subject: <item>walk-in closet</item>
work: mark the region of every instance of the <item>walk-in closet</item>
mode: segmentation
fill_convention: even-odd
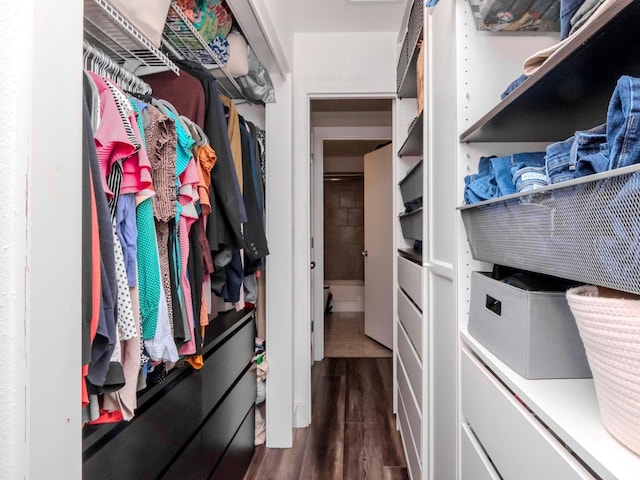
[[[0,385],[0,479],[108,479],[457,480],[635,480],[640,478],[640,69],[640,2],[633,0],[89,0],[0,2],[0,107],[0,222],[0,350],[6,354]],[[368,184],[367,160],[384,158],[375,183]]]

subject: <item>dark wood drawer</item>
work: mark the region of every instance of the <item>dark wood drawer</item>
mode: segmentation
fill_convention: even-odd
[[[132,422],[85,427],[83,434],[83,478],[90,480],[132,479],[141,480],[161,478],[169,472],[179,471],[177,465],[187,466],[188,459],[197,457],[195,475],[182,469],[182,475],[174,478],[207,478],[221,455],[213,463],[200,461],[211,446],[203,446],[205,431],[217,431],[216,422],[221,422],[220,436],[224,433],[224,451],[247,412],[254,405],[256,392],[255,372],[248,372],[254,348],[255,324],[252,311],[247,309],[241,312],[228,312],[213,320],[207,329],[204,351],[205,365],[199,372],[188,367],[176,368],[168,376],[164,384],[154,386],[141,393],[138,399],[139,407]],[[230,412],[224,401],[235,405],[239,410]],[[235,421],[233,429],[229,432],[232,427],[225,423]]]
[[[210,478],[210,480],[242,480],[245,476],[247,470],[251,462],[254,453],[255,435],[255,406],[248,413],[229,446],[222,460],[217,467]]]
[[[146,411],[132,420],[123,431],[105,445],[83,463],[83,478],[90,480],[113,479],[128,480],[156,479],[170,459],[175,456],[202,422],[201,389],[201,376],[192,371],[188,376],[180,381],[166,385],[171,389],[160,398]]]
[[[187,478],[200,479],[206,479],[219,461],[248,412],[254,405],[256,393],[256,378],[254,369],[249,369],[242,376],[206,422],[197,435],[180,455],[169,471],[162,478],[168,480],[182,480]]]
[[[224,342],[217,345],[209,352],[205,353],[205,364],[200,372],[202,376],[202,399],[203,411],[206,416],[215,406],[251,361],[254,351],[255,329],[255,323],[252,316],[242,322],[237,331],[228,337]]]

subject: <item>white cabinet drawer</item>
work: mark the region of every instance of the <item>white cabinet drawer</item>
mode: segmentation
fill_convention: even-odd
[[[423,270],[422,266],[398,255],[398,283],[400,288],[404,290],[412,301],[418,306],[420,310],[423,310],[422,292],[423,276]]]
[[[398,288],[398,318],[405,329],[411,342],[415,348],[419,357],[422,358],[422,314],[411,301],[404,291]]]
[[[422,430],[423,426],[422,421],[421,407],[417,403],[405,369],[401,359],[398,356],[397,369],[399,396],[402,397],[403,409],[408,420],[408,430],[405,429],[405,433],[410,435],[413,439],[417,452],[422,452]]]
[[[538,480],[546,478],[568,480],[593,480],[593,478],[569,453],[516,399],[470,352],[463,350],[461,355],[462,411],[481,444],[504,480]]]
[[[409,382],[419,404],[422,405],[422,387],[423,383],[422,364],[413,347],[411,344],[403,327],[399,324],[398,331],[398,352],[407,374]]]
[[[420,463],[419,455],[413,442],[411,431],[409,427],[412,421],[407,415],[402,397],[402,395],[399,395],[398,408],[398,418],[408,467],[411,480],[421,480],[422,478],[421,461]]]
[[[462,424],[461,429],[461,480],[500,480],[499,476],[490,462],[484,453],[475,436],[467,424]]]

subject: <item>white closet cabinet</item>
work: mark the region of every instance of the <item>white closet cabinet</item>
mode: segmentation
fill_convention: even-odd
[[[543,151],[548,144],[568,138],[576,131],[604,123],[608,103],[619,75],[640,76],[640,58],[638,54],[640,4],[631,0],[621,0],[602,21],[596,34],[577,33],[574,46],[547,63],[502,102],[499,94],[522,73],[522,64],[528,56],[560,41],[557,33],[495,33],[476,30],[469,0],[440,1],[435,7],[422,10],[425,72],[424,111],[416,123],[421,132],[406,132],[416,113],[412,92],[402,85],[403,59],[417,60],[400,47],[396,134],[406,140],[395,163],[398,180],[422,157],[423,161],[423,255],[399,253],[397,271],[397,351],[398,419],[411,479],[449,480],[604,479],[611,480],[640,478],[640,458],[614,439],[601,423],[592,379],[526,380],[513,371],[466,332],[470,306],[470,272],[490,269],[498,260],[486,254],[473,257],[461,213],[465,176],[477,172],[479,157],[530,151]],[[527,260],[526,265],[514,260],[503,264],[590,283],[586,279]],[[398,224],[397,244],[405,252],[411,247]],[[407,6],[409,20],[418,13],[413,4]],[[617,288],[634,292],[638,285],[623,285]],[[399,210],[403,205],[398,191]]]
[[[404,37],[412,40],[414,27],[419,25],[423,54],[407,54],[401,46],[398,67],[397,136],[406,140],[398,151],[397,178],[401,180],[422,159],[422,253],[411,252],[414,239],[406,239],[399,224],[397,241],[399,248],[397,274],[397,343],[398,421],[407,454],[409,472],[412,479],[455,479],[457,470],[457,429],[458,424],[456,366],[458,343],[455,302],[454,266],[456,253],[455,179],[456,133],[456,105],[455,4],[444,2],[435,9],[424,9],[424,2],[417,0],[409,5]],[[422,62],[424,77],[422,92],[424,103],[422,112],[416,117],[418,101],[414,100],[420,89],[408,90],[403,82],[403,54],[412,62]],[[416,81],[414,73],[418,66],[410,63],[407,69]],[[399,214],[404,209],[402,195],[398,192]]]
[[[459,138],[456,181],[458,205],[462,205],[464,176],[476,172],[480,156],[544,150],[548,144],[568,138],[576,131],[605,123],[608,101],[620,75],[640,75],[640,61],[629,45],[637,42],[635,31],[640,12],[638,3],[624,0],[600,19],[598,32],[579,31],[563,52],[547,62],[520,87],[504,100],[499,102],[499,95],[521,72],[521,65],[528,56],[558,41],[557,36],[516,34],[506,36],[477,31],[473,23],[469,2],[456,1],[456,36],[458,64],[457,126]],[[598,283],[598,279],[571,273],[577,270],[558,261],[549,268],[540,260],[529,260],[526,255],[519,261],[482,254],[473,259],[464,227],[459,222],[457,240],[458,324],[460,328],[459,378],[460,436],[480,445],[482,451],[460,448],[461,473],[465,475],[465,466],[479,455],[484,465],[488,461],[503,480],[518,480],[538,478],[561,479],[631,479],[640,476],[640,458],[615,440],[601,425],[592,379],[525,380],[467,334],[468,311],[477,307],[469,304],[471,271],[489,267],[495,262],[590,283]],[[636,285],[620,285],[620,289],[635,291]],[[503,217],[507,211],[497,209],[496,214]],[[497,248],[509,249],[506,245],[493,245]]]
[[[424,292],[425,272],[422,253],[413,246],[420,241],[426,245],[426,208],[424,192],[424,111],[418,112],[418,90],[417,75],[420,45],[424,38],[423,4],[418,0],[408,3],[406,15],[407,19],[398,56],[397,72],[396,137],[400,146],[397,153],[396,176],[399,180],[397,195],[398,215],[397,233],[396,298],[397,309],[395,363],[397,391],[396,399],[398,423],[403,442],[409,473],[412,478],[421,478],[428,458],[428,397],[426,390],[427,369],[426,340],[427,331],[424,320],[425,296]],[[405,204],[414,206],[405,210]]]

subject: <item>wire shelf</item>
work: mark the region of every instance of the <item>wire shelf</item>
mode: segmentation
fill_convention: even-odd
[[[423,2],[420,0],[414,0],[410,14],[407,29],[399,56],[396,73],[397,75],[397,93],[400,98],[416,98],[417,94],[416,63],[418,56],[418,43],[423,37],[423,28],[424,24],[423,11]]]
[[[512,195],[460,208],[473,258],[481,260],[629,292],[640,295],[640,172],[640,165],[635,165],[535,190]]]
[[[119,64],[132,71],[141,66],[150,67],[167,67],[175,73],[179,75],[179,69],[170,59],[143,35],[125,18],[108,3],[104,0],[84,0],[84,31],[85,39],[103,51]]]
[[[172,2],[169,10],[169,14],[165,25],[163,37],[163,46],[179,58],[199,63],[211,70],[221,89],[231,99],[243,99],[244,95],[240,86],[224,67],[223,63],[198,32],[176,3]]]

